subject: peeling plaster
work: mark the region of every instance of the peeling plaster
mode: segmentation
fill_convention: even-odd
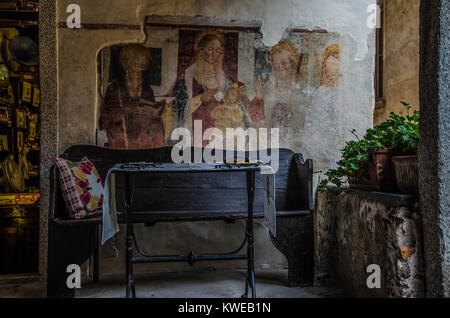
[[[367,9],[368,5],[376,3],[376,0],[349,0],[341,1],[319,0],[241,0],[237,1],[223,0],[155,0],[150,3],[138,5],[137,16],[142,32],[144,27],[146,17],[150,15],[195,17],[202,16],[221,19],[246,20],[257,20],[262,22],[261,30],[264,44],[268,46],[274,46],[286,35],[286,31],[294,27],[312,30],[317,28],[348,35],[357,42],[357,51],[354,59],[358,61],[363,60],[368,52],[368,36],[374,31],[366,26],[368,16]]]

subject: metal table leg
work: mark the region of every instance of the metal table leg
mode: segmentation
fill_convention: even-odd
[[[95,245],[93,256],[93,282],[96,283],[99,281],[99,226],[96,226]]]
[[[256,298],[255,282],[254,263],[254,249],[253,216],[253,207],[255,187],[255,171],[253,170],[246,171],[247,177],[248,206],[247,231],[247,243],[248,241],[247,250],[247,277],[245,289],[245,296],[249,295],[248,294],[248,286],[250,286],[252,293],[252,298]]]
[[[133,266],[132,262],[133,244],[133,224],[132,219],[131,212],[133,197],[133,177],[132,172],[125,174],[125,201],[126,207],[126,275],[127,285],[126,294],[126,298],[135,298],[135,287],[133,279]]]

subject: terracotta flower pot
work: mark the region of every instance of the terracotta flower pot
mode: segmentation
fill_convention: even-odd
[[[371,182],[374,184],[377,191],[386,192],[397,192],[397,187],[394,169],[394,166],[392,160],[392,149],[376,148],[372,148],[368,150],[369,156],[369,175],[371,178]]]
[[[399,189],[402,193],[409,194],[419,194],[418,181],[418,158],[417,154],[412,156],[396,156],[392,157],[395,173],[396,178]]]

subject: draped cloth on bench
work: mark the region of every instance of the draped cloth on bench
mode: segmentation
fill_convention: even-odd
[[[111,195],[111,174],[123,172],[144,172],[165,173],[173,172],[186,173],[198,171],[205,172],[215,172],[222,173],[217,170],[234,171],[238,170],[245,173],[245,164],[242,169],[237,166],[229,167],[221,163],[183,163],[179,164],[171,163],[162,163],[158,164],[146,162],[136,162],[138,163],[116,164],[108,171],[105,181],[103,207],[103,221],[101,245],[104,245],[106,241],[113,237],[119,230],[116,211],[115,204],[111,204],[111,200],[115,200]],[[260,168],[261,173],[265,176],[265,192],[264,213],[266,222],[271,232],[275,237],[276,231],[276,218],[275,195],[275,175],[271,166],[262,164],[261,163]]]

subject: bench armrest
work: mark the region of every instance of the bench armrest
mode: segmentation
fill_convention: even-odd
[[[295,164],[296,170],[301,191],[300,192],[302,205],[300,208],[303,210],[313,210],[313,164],[312,159],[304,160],[302,154],[295,154],[293,159]]]
[[[65,210],[66,209],[64,201],[62,198],[62,196],[59,185],[58,172],[57,168],[54,164],[50,169],[50,182],[49,205],[49,221],[52,221],[60,217],[66,217]]]

